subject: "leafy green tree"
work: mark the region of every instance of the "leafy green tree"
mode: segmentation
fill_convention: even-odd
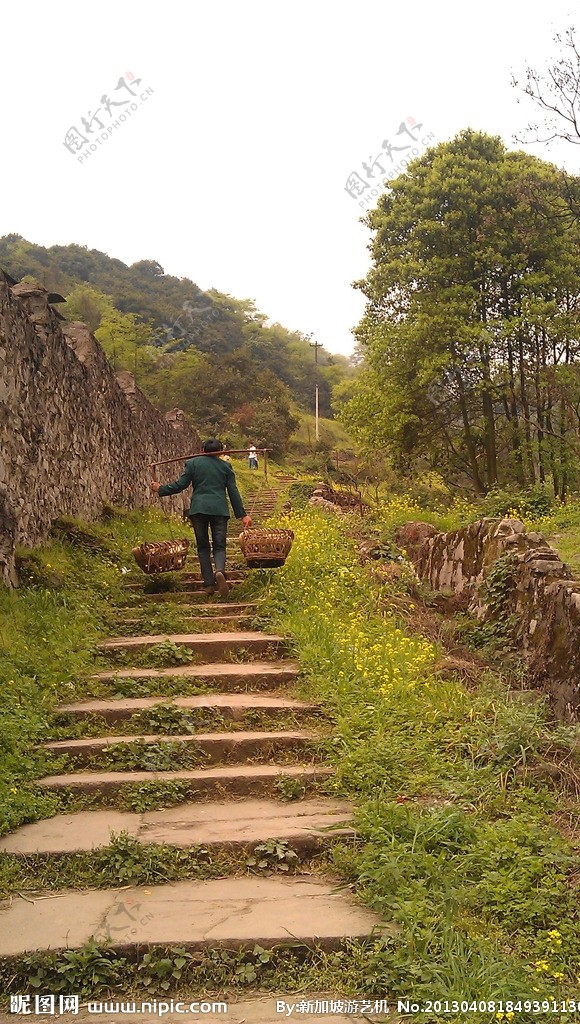
[[[152,360],[157,357],[151,352],[147,352],[147,346],[151,333],[151,329],[140,321],[138,317],[133,314],[123,314],[114,309],[102,317],[100,325],[95,333],[95,337],[102,346],[115,371],[126,370],[133,372],[139,384],[139,371],[145,363],[150,365]]]
[[[561,177],[555,167],[521,152],[508,152],[499,139],[467,130],[450,142],[429,150],[393,182],[365,220],[373,232],[373,265],[366,279],[356,284],[367,297],[367,309],[356,333],[366,360],[355,395],[343,411],[344,422],[368,444],[387,448],[396,465],[440,468],[451,482],[468,479],[480,495],[503,479],[525,484],[544,479],[549,466],[557,490],[566,489],[553,454],[562,447],[562,424],[568,419],[564,399],[556,400],[547,375],[550,366],[576,359],[575,331],[570,314],[580,296],[580,262],[577,229],[552,213],[565,208]]]
[[[78,320],[86,323],[92,332],[96,332],[105,316],[112,317],[116,311],[111,297],[103,294],[96,289],[87,284],[79,284],[68,293],[65,303],[60,307],[65,318],[72,321]]]

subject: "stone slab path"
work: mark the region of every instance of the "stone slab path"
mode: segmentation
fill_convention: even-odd
[[[293,842],[313,838],[323,838],[340,834],[353,834],[349,826],[351,814],[348,802],[321,798],[312,798],[286,803],[269,799],[226,800],[185,805],[140,813],[123,812],[112,809],[81,812],[75,815],[61,815],[24,826],[18,832],[0,839],[0,851],[21,856],[33,854],[62,854],[89,850],[109,844],[112,833],[126,832],[143,844],[159,843],[182,847],[218,844],[231,847],[263,842],[275,836],[281,836]]]
[[[6,957],[37,949],[63,950],[83,946],[91,937],[110,942],[110,948],[121,950],[128,946],[151,944],[174,944],[190,949],[217,947],[235,948],[248,942],[270,948],[282,943],[315,944],[327,950],[340,947],[345,935],[362,940],[382,927],[377,915],[355,903],[352,897],[325,882],[297,876],[291,878],[232,878],[177,882],[167,885],[114,890],[67,891],[32,903],[18,898],[0,912],[0,956]]]
[[[127,744],[128,740],[134,743],[180,746],[185,754],[187,745],[193,747],[203,756],[205,765],[234,760],[239,761],[283,750],[308,750],[315,742],[315,737],[312,733],[301,731],[241,731],[223,732],[160,735],[154,734],[141,735],[137,734],[86,738],[55,741],[42,745],[54,754],[66,754],[74,758],[76,767],[84,765],[106,752],[109,748]]]
[[[267,792],[271,785],[280,780],[289,779],[308,784],[323,781],[332,775],[331,768],[296,765],[259,764],[252,765],[216,767],[202,769],[166,771],[133,771],[69,773],[45,777],[37,784],[49,791],[65,790],[78,793],[109,795],[122,792],[127,786],[156,782],[186,782],[188,793],[198,798],[214,798],[223,793],[233,796],[243,796],[258,792]]]
[[[225,632],[211,630],[230,616],[259,613],[259,603],[237,600],[234,592],[223,602],[202,594],[193,573],[180,590],[152,592],[149,580],[132,578],[127,591],[128,607],[119,610],[119,623],[130,614],[134,632],[102,643],[101,656],[112,659],[121,654],[144,664],[114,666],[87,679],[88,699],[60,706],[55,721],[59,737],[45,744],[47,756],[73,755],[66,768],[38,781],[46,790],[90,797],[91,808],[27,825],[0,841],[0,851],[23,859],[37,853],[48,861],[109,845],[123,832],[144,846],[155,844],[185,849],[248,851],[269,840],[289,845],[299,856],[295,872],[240,875],[240,860],[235,873],[219,879],[186,880],[160,885],[37,891],[31,888],[0,903],[0,957],[20,956],[26,951],[77,949],[92,937],[139,956],[146,947],[157,944],[193,949],[270,947],[289,942],[335,950],[348,938],[362,940],[390,929],[379,917],[357,902],[345,884],[309,873],[307,858],[337,837],[353,839],[350,804],[323,794],[334,772],[323,759],[322,739],[330,731],[321,709],[298,699],[291,690],[299,675],[299,665],[288,658],[288,644],[282,636],[238,628]],[[132,744],[131,757],[147,752],[146,764],[154,763],[171,743],[172,770],[98,770],[104,756]],[[197,663],[160,667],[145,664],[152,648],[167,641],[189,648]],[[271,1023],[273,996],[237,1002],[232,1015],[220,1019]],[[144,634],[150,602],[168,603],[183,632]],[[156,809],[132,813],[114,804],[131,793],[167,793],[167,782],[179,783],[170,800],[160,795]],[[272,513],[278,495],[274,489],[256,500],[253,514],[258,518]],[[190,690],[198,680],[205,693],[162,695],[168,678]],[[152,712],[138,735],[126,733],[118,724]],[[207,628],[207,632],[187,633],[187,617],[192,609]],[[170,713],[191,716],[186,729],[166,726]],[[294,1014],[283,1019],[325,1021],[325,1015]],[[234,587],[243,587],[244,570],[236,570]],[[203,766],[197,767],[196,750],[204,755]],[[333,1024],[350,1016],[332,1013]]]
[[[257,693],[221,693],[219,694],[205,694],[182,697],[149,697],[88,700],[60,706],[60,712],[79,720],[94,715],[109,722],[120,721],[131,717],[138,712],[157,706],[169,704],[175,707],[191,711],[209,709],[218,711],[225,718],[241,721],[245,712],[256,711],[267,713],[274,718],[276,713],[283,714],[288,712],[305,713],[315,710],[315,706],[306,702],[289,697],[279,697]]]
[[[159,677],[194,677],[211,684],[218,684],[226,688],[253,687],[261,684],[265,687],[273,688],[282,683],[295,680],[299,671],[297,663],[286,661],[280,663],[261,660],[244,664],[236,663],[228,663],[198,664],[190,666],[174,666],[162,669],[137,668],[121,669],[98,673],[93,678],[105,681],[113,681],[117,678],[132,679],[143,679]]]
[[[249,653],[285,652],[285,642],[283,637],[252,631],[164,634],[113,638],[101,644],[100,649],[106,654],[117,652],[142,652],[167,642],[189,648],[195,655],[203,656],[208,660],[218,660],[225,655],[236,652],[241,648]]]

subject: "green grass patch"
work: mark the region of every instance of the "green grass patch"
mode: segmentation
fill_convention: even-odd
[[[257,944],[251,949],[215,948],[201,952],[192,952],[180,947],[153,946],[138,950],[133,958],[108,948],[106,944],[94,941],[77,950],[33,953],[0,963],[0,984],[7,995],[24,991],[78,994],[82,999],[111,995],[120,1000],[133,996],[164,998],[168,995],[194,993],[198,996],[256,991],[296,993],[296,1003],[310,990],[368,997],[370,993],[384,994],[392,973],[387,966],[390,956],[397,971],[396,945],[387,939],[365,942],[345,941],[340,949],[330,952],[293,943],[266,949]]]
[[[123,583],[135,571],[131,548],[144,539],[168,539],[169,529],[166,519],[156,510],[125,512],[108,508],[104,522],[89,524],[70,519],[59,520],[54,532],[58,535],[43,547],[32,551],[19,550],[20,587],[16,590],[0,589],[0,685],[3,699],[0,708],[0,834],[55,812],[55,796],[35,789],[32,782],[47,772],[46,756],[34,747],[45,738],[51,716],[57,705],[83,698],[93,685],[83,681],[104,666],[98,654],[99,643],[110,634],[118,610],[128,598]],[[170,681],[164,683],[173,692]]]
[[[247,731],[252,730],[275,730],[320,729],[326,719],[321,713],[297,714],[291,711],[248,709],[234,719],[223,714],[218,707],[183,708],[172,703],[160,703],[119,720],[109,723],[100,715],[88,715],[80,719],[75,716],[62,713],[54,716],[48,733],[45,737],[46,741],[54,741],[87,737],[103,737],[107,735],[194,735],[198,733]]]
[[[174,881],[218,878],[231,875],[240,876],[251,874],[288,873],[303,870],[306,862],[310,871],[327,872],[332,854],[332,836],[322,847],[318,844],[296,850],[285,840],[271,840],[232,847],[197,844],[186,848],[162,843],[142,844],[125,830],[117,834],[113,833],[109,844],[89,851],[54,855],[38,854],[23,856],[0,854],[0,897],[13,892],[37,893],[47,891],[75,889],[79,890],[117,888],[121,885],[159,885]]]
[[[297,539],[284,568],[271,575],[263,591],[275,627],[293,639],[312,699],[323,699],[338,723],[331,755],[336,771],[331,788],[338,794],[354,798],[358,804],[357,823],[365,843],[361,849],[335,850],[335,861],[363,900],[401,928],[383,968],[396,995],[413,991],[415,998],[468,999],[575,997],[580,963],[580,929],[577,912],[580,851],[556,829],[553,816],[562,792],[542,774],[542,766],[558,749],[571,751],[577,731],[554,726],[542,698],[511,693],[503,681],[488,674],[480,687],[468,691],[459,680],[441,678],[435,671],[437,648],[427,640],[411,635],[388,609],[388,593],[371,583],[367,570],[358,564],[349,524],[311,509],[289,519]],[[522,1012],[517,1019],[532,1021],[534,1015]]]

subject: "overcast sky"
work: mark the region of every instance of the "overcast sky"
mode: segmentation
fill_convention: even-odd
[[[367,171],[388,144],[425,149],[422,140],[441,143],[467,127],[500,135],[508,145],[534,114],[533,106],[510,86],[511,74],[529,65],[542,67],[559,52],[551,37],[573,23],[572,4],[556,0],[535,7],[525,0],[489,0],[474,11],[453,0],[393,4],[379,0],[348,4],[329,0],[185,2],[33,2],[4,6],[2,14],[3,153],[0,234],[15,232],[40,245],[79,243],[130,263],[142,259],[157,259],[167,272],[242,298],[252,298],[271,320],[313,336],[332,351],[350,353],[353,343],[351,331],[363,312],[363,297],[350,284],[368,269],[368,232],[359,221],[362,199],[350,196],[345,187],[352,171],[367,185]],[[557,151],[536,145],[528,149],[578,172],[580,148],[568,145]],[[410,118],[423,126],[411,137],[399,127]],[[73,126],[80,134],[65,147],[65,136]],[[404,157],[407,150],[392,150],[393,158]]]

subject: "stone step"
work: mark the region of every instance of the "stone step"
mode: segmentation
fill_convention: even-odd
[[[191,581],[181,582],[179,590],[183,593],[199,593],[204,595],[204,583],[200,580],[189,580]],[[164,596],[172,591],[144,591],[144,587],[148,581],[144,580],[145,581],[125,584],[124,589],[136,594],[147,593],[162,593]],[[243,579],[232,579],[227,581],[229,582],[230,590],[232,590],[239,586]]]
[[[232,614],[238,614],[243,616],[252,614],[261,607],[257,602],[240,602],[236,603],[232,602],[222,603],[205,603],[195,607],[196,617],[202,618],[213,614],[214,612]]]
[[[305,876],[291,878],[267,877],[232,878],[177,882],[170,884],[117,890],[61,891],[51,899],[13,898],[0,903],[3,925],[0,935],[0,957],[20,956],[28,951],[73,949],[84,946],[93,937],[98,943],[110,940],[109,949],[126,951],[149,945],[176,945],[192,951],[218,947],[253,949],[256,944],[269,948],[290,942],[329,949],[340,948],[346,938],[364,940],[381,929],[381,919],[373,912],[359,905],[351,894],[336,891],[335,885]]]
[[[90,678],[105,681],[113,681],[118,678],[143,679],[161,678],[165,677],[195,679],[208,685],[217,686],[229,692],[246,692],[253,689],[275,689],[279,686],[295,680],[299,673],[299,664],[290,661],[270,662],[264,660],[242,664],[230,663],[214,663],[206,665],[175,666],[161,669],[145,668],[118,669],[114,671],[100,673]]]
[[[131,605],[130,611],[135,607],[144,607],[148,602],[177,603],[191,604],[203,609],[216,607],[216,604],[210,597],[201,591],[183,591],[175,590],[173,591],[141,592],[135,592],[136,604]],[[225,598],[217,606],[223,609],[235,608],[244,602],[238,602]]]
[[[81,768],[113,746],[119,748],[138,741],[146,746],[155,745],[178,744],[185,753],[188,747],[200,753],[200,758],[205,765],[230,763],[242,764],[260,757],[267,760],[282,751],[314,751],[317,736],[305,731],[287,731],[246,731],[199,733],[185,735],[173,734],[126,735],[56,741],[42,744],[42,748],[57,755],[67,754],[74,759],[75,768]],[[174,762],[179,763],[180,753],[176,753]]]
[[[218,711],[226,720],[241,721],[247,712],[261,712],[273,720],[290,712],[297,717],[313,713],[315,705],[291,698],[282,698],[249,693],[233,694],[224,693],[174,697],[153,696],[149,697],[89,700],[59,706],[56,714],[66,714],[77,720],[81,720],[89,716],[96,716],[110,723],[126,720],[138,713],[159,705],[171,705],[191,712],[200,711]]]
[[[36,784],[49,791],[69,790],[76,793],[110,795],[119,793],[128,786],[159,782],[187,782],[187,795],[199,798],[219,798],[225,796],[255,796],[268,791],[281,779],[289,778],[303,783],[307,786],[328,779],[333,773],[332,769],[320,766],[286,765],[269,764],[263,765],[219,766],[214,768],[171,771],[93,772],[75,773],[43,777]]]
[[[237,581],[241,581],[245,579],[248,571],[246,567],[245,566],[237,568],[228,568],[226,571],[227,580],[230,582]],[[203,579],[200,573],[196,572],[187,572],[179,576],[182,583],[197,582],[203,582]]]
[[[206,847],[235,849],[275,838],[284,840],[298,851],[305,852],[320,844],[325,838],[354,833],[350,825],[351,805],[344,801],[317,797],[288,802],[265,799],[252,799],[182,804],[176,807],[140,813],[124,812],[111,809],[60,815],[24,826],[13,833],[0,839],[0,852],[23,856],[34,854],[57,855],[90,850],[111,844],[111,833],[126,832],[144,845],[155,843],[187,848],[199,845]]]
[[[225,632],[212,633],[189,633],[149,635],[113,638],[99,645],[99,650],[105,654],[114,654],[120,652],[142,652],[167,642],[187,648],[197,655],[209,661],[218,661],[226,655],[243,651],[250,655],[275,655],[287,653],[284,637],[251,631]]]
[[[241,626],[253,617],[248,614],[211,615],[193,615],[183,614],[178,617],[184,622],[194,624],[205,623],[210,629],[213,624],[220,625],[229,625],[232,629],[237,625]],[[125,627],[131,626],[132,627],[140,625],[141,619],[128,618],[122,620],[122,626]]]
[[[200,584],[201,588],[204,585],[202,575],[198,572],[187,572],[179,574],[179,580],[180,584]],[[246,578],[248,569],[243,568],[226,570],[228,582],[240,582]],[[124,583],[124,589],[129,590],[137,590],[141,589],[146,581],[141,579]]]

